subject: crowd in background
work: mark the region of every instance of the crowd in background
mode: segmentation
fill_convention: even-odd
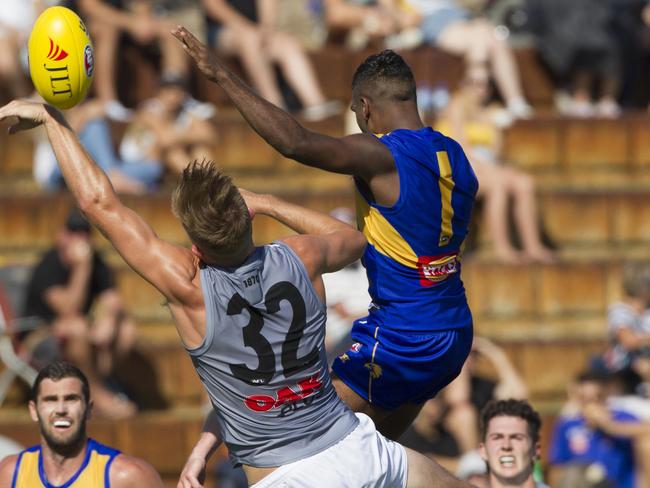
[[[554,111],[567,116],[617,118],[626,109],[646,110],[648,102],[647,72],[650,49],[650,3],[645,0],[293,0],[126,0],[28,1],[0,0],[0,43],[7,48],[0,50],[0,83],[10,98],[32,94],[26,76],[26,43],[33,20],[44,7],[57,3],[74,8],[87,22],[95,44],[96,68],[93,97],[69,112],[69,119],[84,145],[121,193],[142,194],[157,190],[166,174],[178,174],[188,161],[210,153],[220,136],[213,121],[220,116],[215,106],[194,98],[189,60],[169,31],[175,24],[183,24],[222,55],[236,59],[248,80],[262,96],[309,122],[341,114],[349,101],[327,99],[308,53],[329,43],[354,51],[366,48],[406,50],[428,45],[462,58],[466,70],[459,85],[437,96],[432,106],[429,92],[419,91],[423,110],[435,109],[436,128],[460,141],[472,163],[480,183],[484,217],[497,260],[507,263],[555,262],[558,253],[543,238],[532,177],[504,162],[501,150],[503,132],[514,120],[531,118],[548,107],[533,107],[525,96],[512,46],[534,48],[555,87]],[[650,271],[636,266],[626,270],[623,301],[611,305],[608,317],[609,348],[568,386],[568,397],[549,440],[550,485],[554,487],[634,487],[636,477],[650,483]],[[98,409],[117,417],[133,415],[137,407],[121,393],[102,387],[117,357],[128,353],[135,340],[133,324],[124,312],[109,269],[89,245],[87,224],[74,212],[56,239],[56,245],[35,268],[25,315],[37,315],[48,324],[54,343],[38,339],[39,354],[63,356],[81,365],[91,380]],[[476,337],[471,357],[459,378],[428,404],[400,441],[431,456],[478,486],[488,478],[479,450],[482,443],[479,414],[491,400],[526,399],[528,390],[503,351],[487,338]],[[364,311],[364,274],[357,265],[327,279],[329,304],[328,347],[335,356],[338,344],[348,344],[347,329]],[[119,98],[120,47],[124,41],[136,45],[159,60],[158,89],[134,107]],[[47,142],[37,140],[33,174],[44,191],[63,189],[60,172]],[[475,365],[478,359],[491,363],[492,377],[483,377]],[[38,278],[47,267],[57,269],[58,283]],[[519,247],[511,242],[509,232],[510,201]],[[349,210],[336,213],[343,220],[352,220]],[[119,145],[114,140],[116,125],[121,135]]]

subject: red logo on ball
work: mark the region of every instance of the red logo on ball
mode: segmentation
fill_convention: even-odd
[[[68,56],[68,53],[62,49],[56,44],[54,42],[51,38],[49,38],[50,44],[50,48],[48,53],[47,58],[54,61],[60,61],[64,59]]]

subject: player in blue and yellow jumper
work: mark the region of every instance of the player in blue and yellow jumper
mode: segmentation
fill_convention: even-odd
[[[29,409],[31,418],[40,425],[41,443],[15,455],[9,456],[0,462],[0,486],[9,488],[113,488],[162,487],[162,481],[152,466],[140,459],[122,454],[117,450],[101,444],[86,436],[86,424],[92,408],[88,381],[79,369],[68,363],[57,361],[40,370],[33,386]]]

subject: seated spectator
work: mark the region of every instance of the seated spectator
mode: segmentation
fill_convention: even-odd
[[[414,33],[413,29],[419,22],[419,16],[408,10],[401,8],[401,3],[396,0],[324,0],[326,25],[335,38],[338,32],[346,33],[346,45],[353,50],[361,49],[370,44],[378,43],[392,49],[414,47],[422,41],[418,30]]]
[[[340,112],[341,104],[337,101],[327,101],[323,93],[312,65],[305,51],[297,40],[289,34],[277,30],[274,15],[278,11],[274,0],[261,1],[257,0],[202,0],[208,20],[208,44],[216,48],[225,54],[236,56],[241,62],[254,87],[258,90],[261,96],[279,107],[285,108],[285,102],[278,84],[274,67],[276,63],[288,84],[296,94],[303,108],[302,115],[306,120],[320,120]]]
[[[96,100],[86,102],[70,111],[70,123],[79,134],[81,143],[108,176],[117,192],[128,194],[142,194],[156,189],[165,171],[178,175],[192,159],[202,159],[211,152],[218,139],[215,127],[210,121],[215,112],[213,105],[198,102],[190,97],[185,89],[183,79],[163,77],[158,91],[155,96],[141,104],[126,127],[117,152],[114,147],[110,124],[105,116],[103,104]],[[47,140],[41,139],[36,147],[34,172],[35,177],[42,187],[50,191],[62,189],[63,181],[55,156]]]
[[[488,466],[489,488],[549,488],[542,483],[535,480],[534,475],[535,462],[540,458],[540,438],[541,418],[526,400],[508,399],[490,402],[481,413],[481,441],[479,449],[480,455]]]
[[[399,440],[401,444],[433,457],[449,470],[456,470],[461,457],[473,452],[479,447],[479,413],[490,400],[509,398],[524,399],[527,395],[527,387],[502,349],[484,337],[475,336],[472,351],[460,375],[435,398],[428,401],[422,411],[413,424]],[[475,370],[478,355],[492,365],[497,381],[478,375]]]
[[[78,210],[73,208],[57,237],[55,246],[44,254],[35,268],[27,289],[24,316],[38,317],[48,325],[48,337],[44,340],[33,331],[22,340],[39,343],[34,347],[35,366],[40,367],[53,360],[63,357],[77,364],[87,372],[95,393],[94,399],[96,407],[101,414],[115,418],[128,417],[135,413],[135,406],[123,396],[112,393],[103,384],[102,379],[110,375],[114,365],[131,350],[135,341],[135,324],[125,313],[120,295],[115,286],[112,272],[92,246],[90,238],[90,225]]]
[[[114,147],[110,124],[106,117],[104,102],[97,100],[89,100],[70,110],[69,121],[74,130],[78,132],[81,143],[84,147],[109,177],[116,191],[125,194],[142,194],[155,189],[162,176],[164,168],[160,161],[143,157],[121,158],[117,155]],[[44,134],[37,141],[34,157],[34,177],[41,187],[48,191],[55,191],[64,188],[64,182],[54,153]]]
[[[607,408],[606,389],[607,378],[603,374],[587,372],[579,376],[570,390],[569,402],[558,419],[555,426],[549,452],[549,461],[552,466],[551,473],[551,483],[556,488],[574,488],[578,486],[597,487],[635,488],[636,468],[632,439],[641,434],[640,430],[647,429],[635,416],[625,412]]]
[[[167,77],[163,76],[157,94],[140,105],[132,122],[128,125],[120,146],[120,156],[125,162],[144,161],[155,161],[162,165],[174,175],[180,174],[191,160],[201,160],[211,153],[218,140],[218,135],[214,126],[210,121],[215,112],[214,106],[206,103],[199,103],[190,97],[182,78]]]
[[[558,110],[568,115],[578,117],[617,117],[621,111],[617,101],[622,70],[620,46],[612,28],[614,5],[598,0],[573,0],[569,2],[561,0],[529,0],[530,16],[538,41],[538,48],[542,57],[557,79],[562,89],[557,98]],[[596,105],[592,102],[592,93],[596,89]]]
[[[61,3],[71,8],[79,13],[85,21],[95,43],[95,75],[94,86],[98,98],[106,104],[106,112],[109,117],[118,120],[128,120],[133,113],[124,107],[118,97],[116,81],[119,42],[122,34],[128,35],[130,40],[141,46],[146,46],[157,43],[162,56],[162,75],[187,78],[189,71],[188,59],[181,47],[170,34],[171,29],[177,25],[164,18],[159,17],[152,1],[146,0],[66,0]]]
[[[624,296],[620,301],[612,304],[608,310],[608,333],[610,341],[610,346],[604,357],[607,369],[614,372],[630,369],[636,356],[643,354],[650,355],[650,267],[635,263],[627,265],[624,270],[623,282]]]
[[[406,4],[420,16],[420,28],[424,41],[444,51],[461,56],[465,59],[468,72],[484,71],[492,76],[511,116],[515,118],[529,118],[532,114],[532,109],[524,98],[519,72],[513,53],[505,37],[497,34],[496,27],[488,19],[473,16],[471,12],[460,6],[460,0],[405,0]]]
[[[27,41],[34,21],[44,6],[42,0],[22,0],[18,2],[11,0],[0,0],[0,43],[3,47],[0,51],[0,86],[4,87],[5,93],[1,96],[7,100],[25,96],[30,92],[26,79],[25,71],[27,56],[26,51]]]
[[[460,87],[453,95],[436,128],[459,142],[466,152],[479,181],[479,198],[485,199],[484,218],[498,259],[506,263],[539,262],[550,262],[554,260],[554,253],[543,244],[539,228],[539,217],[535,193],[535,184],[533,178],[524,172],[511,167],[504,166],[501,154],[504,123],[510,122],[507,113],[505,121],[503,110],[488,104],[490,97],[489,83],[486,72],[480,68],[473,68],[468,71]],[[514,212],[514,222],[523,248],[520,252],[511,244],[509,236],[509,211],[511,198]]]

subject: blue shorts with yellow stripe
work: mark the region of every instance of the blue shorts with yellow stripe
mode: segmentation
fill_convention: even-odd
[[[427,333],[395,331],[385,327],[378,327],[369,316],[355,321],[351,333],[354,342],[348,351],[335,359],[332,368],[335,374],[350,388],[370,403],[388,410],[393,410],[405,404],[421,404],[432,398],[443,388],[457,377],[471,349],[473,335],[472,326]]]

